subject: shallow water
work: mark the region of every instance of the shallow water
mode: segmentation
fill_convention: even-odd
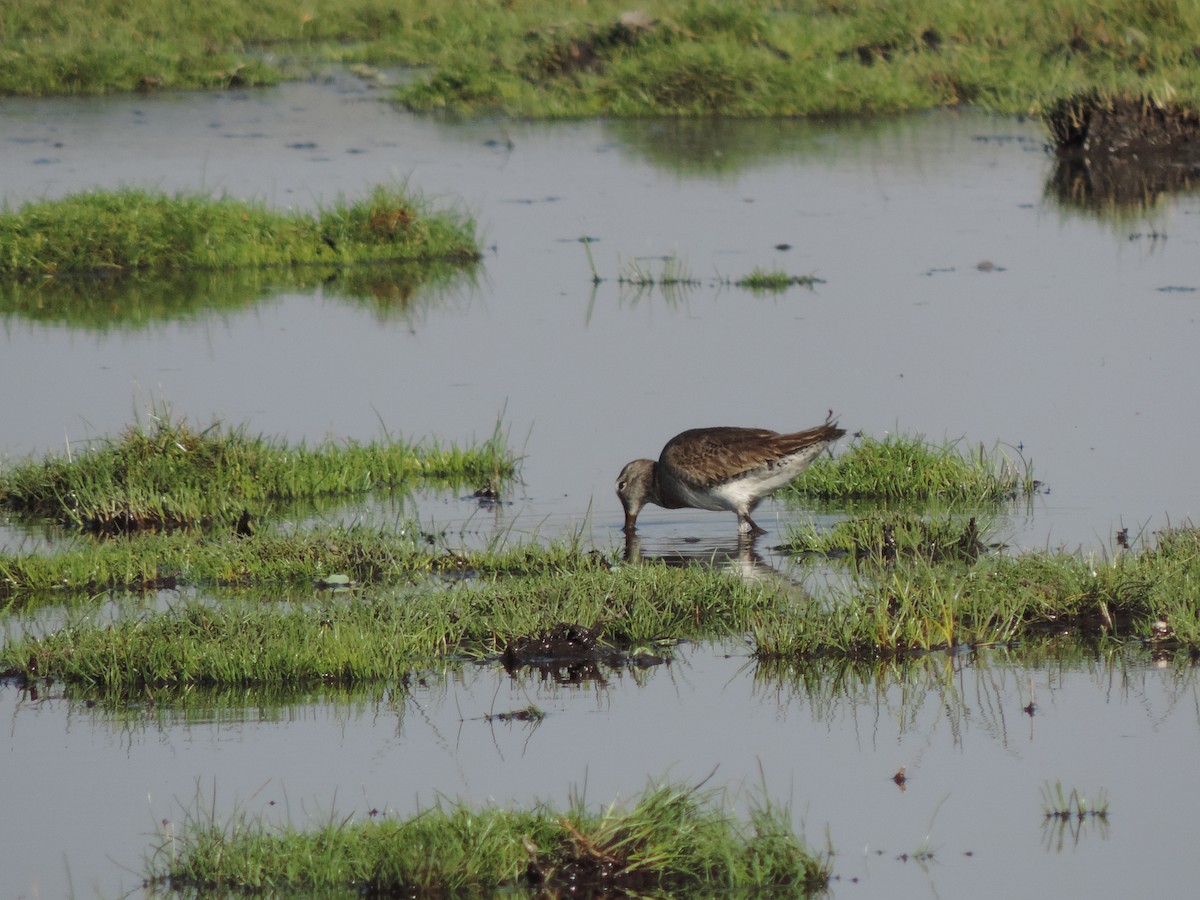
[[[953,112],[843,125],[816,123],[440,123],[399,114],[370,94],[305,83],[249,94],[1,102],[0,196],[10,203],[96,186],[149,185],[170,191],[208,189],[304,207],[363,192],[379,181],[399,181],[478,217],[490,248],[477,285],[390,313],[315,291],[276,295],[249,308],[102,332],[5,315],[0,380],[25,387],[0,395],[0,453],[18,456],[117,431],[156,400],[203,422],[211,417],[296,439],[435,435],[452,441],[488,436],[499,416],[526,456],[523,491],[508,512],[517,532],[553,534],[588,521],[601,541],[621,523],[611,484],[626,459],[653,454],[677,431],[704,423],[807,427],[833,408],[849,430],[916,432],[974,443],[1020,445],[1050,489],[1016,525],[1023,544],[1107,545],[1114,529],[1195,517],[1200,491],[1186,448],[1198,445],[1200,424],[1186,403],[1200,323],[1200,293],[1165,288],[1197,288],[1198,200],[1169,198],[1147,218],[1117,224],[1044,198],[1052,168],[1038,124]],[[654,274],[671,253],[704,285],[672,292],[636,291],[616,283],[623,266],[635,260]],[[651,510],[646,520],[650,536],[723,537],[730,532],[725,516]],[[709,281],[743,277],[756,266],[816,275],[826,283],[766,296]],[[590,236],[602,284],[594,288],[581,237]]]
[[[581,531],[603,549],[620,550],[621,512],[611,485],[625,460],[655,453],[675,431],[705,423],[808,427],[834,408],[847,428],[1020,445],[1049,490],[1000,517],[1001,535],[1019,547],[1082,546],[1102,553],[1122,525],[1136,533],[1197,517],[1195,350],[1200,333],[1197,197],[1164,197],[1151,211],[1119,220],[1063,205],[1047,187],[1053,168],[1037,123],[952,112],[855,123],[445,123],[403,115],[348,82],[328,82],[246,93],[0,102],[0,195],[8,204],[100,185],[219,191],[307,208],[396,180],[478,217],[489,247],[480,277],[403,304],[365,304],[325,289],[276,292],[254,303],[132,325],[87,328],[0,310],[0,454],[21,457],[118,431],[157,400],[198,421],[212,417],[296,440],[398,434],[465,440],[490,436],[498,416],[524,454],[523,483],[504,506],[482,511],[470,497],[421,495],[354,508],[346,516],[387,525],[413,517],[461,542]],[[151,832],[200,789],[262,813],[288,804],[293,817],[384,808],[406,811],[441,794],[476,801],[559,800],[583,782],[596,804],[636,792],[651,775],[752,787],[761,767],[773,794],[789,796],[815,844],[829,825],[842,892],[918,896],[1042,894],[1141,888],[1147,871],[1179,888],[1198,874],[1183,846],[1192,829],[1178,775],[1190,766],[1199,718],[1193,676],[1135,661],[1126,669],[956,664],[957,674],[888,686],[885,695],[823,701],[754,675],[740,647],[731,659],[701,647],[670,666],[580,689],[513,684],[496,670],[468,668],[406,698],[219,707],[208,717],[115,717],[67,699],[32,702],[13,686],[1,687],[10,771],[29,774],[0,787],[10,827],[0,845],[0,895],[109,895],[137,885]],[[765,504],[755,519],[771,531],[749,556],[735,545],[732,515],[649,509],[639,522],[642,553],[721,558],[754,575],[797,574],[771,547],[803,512]],[[1039,789],[1056,778],[1089,794],[1106,787],[1114,809],[1108,828],[1045,850]],[[632,260],[655,275],[675,253],[700,286],[637,292],[617,280]],[[759,266],[824,278],[816,288],[763,296],[727,285]],[[552,714],[535,728],[481,721],[483,713],[525,706],[530,696]],[[928,835],[938,854],[926,868],[895,860]],[[41,539],[0,527],[4,546],[31,550]],[[580,237],[589,236],[602,283],[595,287]],[[902,764],[912,778],[902,794],[888,778]],[[1031,677],[1041,712],[1024,716]]]
[[[9,829],[2,851],[8,895],[58,896],[68,869],[78,895],[137,886],[138,878],[116,868],[111,860],[136,868],[167,822],[172,828],[209,809],[301,824],[372,811],[406,816],[439,800],[528,804],[539,798],[566,807],[572,786],[596,805],[637,795],[650,775],[720,787],[741,808],[765,785],[776,802],[788,801],[810,844],[835,846],[836,891],[868,896],[1136,895],[1151,870],[1159,884],[1181,888],[1200,873],[1192,860],[1192,793],[1180,787],[1200,729],[1200,701],[1194,672],[1156,666],[1144,659],[1018,666],[992,656],[925,659],[897,673],[825,672],[811,691],[798,676],[757,674],[743,647],[686,647],[670,665],[608,672],[605,684],[559,685],[529,674],[513,681],[498,667],[451,668],[405,687],[380,684],[354,696],[335,691],[286,703],[247,692],[211,703],[193,695],[183,708],[147,707],[116,713],[54,696],[33,700],[13,686],[0,686],[0,710],[9,724],[9,770],[30,776],[5,788],[19,803],[20,829]],[[1044,820],[1042,788],[1059,780],[1094,802],[1107,790],[1109,818],[1062,826]],[[538,723],[487,719],[532,704],[547,713]],[[899,859],[924,849],[934,852],[925,865]],[[908,779],[902,791],[891,778],[902,765]]]

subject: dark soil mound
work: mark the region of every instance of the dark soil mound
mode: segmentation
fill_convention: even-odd
[[[1114,204],[1120,206],[1151,203],[1159,193],[1194,189],[1200,182],[1200,112],[1173,104],[1159,104],[1148,98],[1104,97],[1093,93],[1062,99],[1044,114],[1059,162],[1050,187],[1062,202],[1083,206]]]

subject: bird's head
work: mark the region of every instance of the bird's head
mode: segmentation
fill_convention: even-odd
[[[627,464],[622,470],[616,482],[616,492],[622,503],[625,513],[625,522],[623,530],[628,533],[636,529],[636,519],[642,507],[649,502],[657,502],[657,494],[655,472],[657,464],[650,459],[638,459]]]

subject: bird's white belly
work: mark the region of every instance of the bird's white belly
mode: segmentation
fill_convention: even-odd
[[[807,465],[816,452],[791,458],[770,468],[762,467],[744,476],[714,487],[706,495],[687,490],[690,505],[709,510],[734,510],[753,509],[760,499],[789,484]]]
[[[722,485],[708,491],[702,491],[694,490],[684,484],[679,484],[675,490],[680,505],[712,511],[737,510],[737,500],[742,494],[731,490],[731,485]]]
[[[689,506],[705,510],[718,511],[728,510],[733,511],[752,507],[761,494],[748,479],[737,479],[717,486],[706,492],[693,490],[680,485],[679,496]]]

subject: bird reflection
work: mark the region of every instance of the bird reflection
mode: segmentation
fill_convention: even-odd
[[[793,586],[795,581],[764,559],[757,547],[758,534],[737,533],[736,538],[724,538],[716,541],[688,539],[661,539],[644,543],[636,531],[625,532],[624,560],[628,563],[650,560],[660,561],[670,566],[682,567],[692,565],[709,567],[715,570],[733,572],[749,583],[783,582]]]

